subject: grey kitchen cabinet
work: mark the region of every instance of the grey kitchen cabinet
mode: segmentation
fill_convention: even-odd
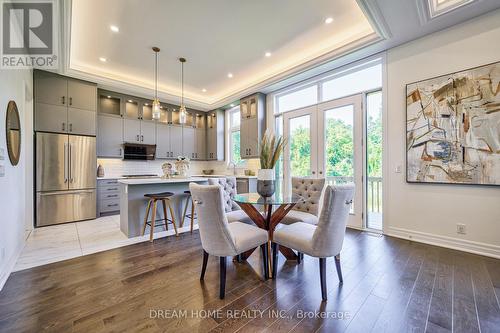
[[[224,133],[224,112],[221,110],[214,110],[207,113],[206,130],[206,159],[220,161],[224,160],[224,142],[225,138]]]
[[[96,132],[96,115],[97,91],[96,84],[91,83],[69,78],[52,73],[36,70],[34,74],[35,98],[35,131],[39,131],[85,135],[95,136]]]
[[[265,94],[258,93],[247,97],[240,100],[240,117],[241,115],[240,124],[240,150],[242,159],[258,158],[259,154],[259,145],[265,130]]]
[[[197,128],[195,131],[196,142],[195,159],[200,160],[207,160],[206,153],[207,144],[206,139],[206,130],[203,128]]]
[[[172,154],[174,159],[178,157],[183,155],[183,126],[173,125],[170,128],[170,145]]]
[[[166,124],[157,123],[156,128],[156,159],[167,159],[172,158],[172,153],[170,149],[170,125]]]
[[[109,116],[122,117],[122,96],[116,93],[102,90],[99,90],[98,97],[98,114],[105,114]]]
[[[141,136],[140,138],[141,132],[141,121],[138,119],[123,119],[123,138],[124,142],[133,143],[140,143],[141,141]]]
[[[151,121],[141,121],[140,143],[145,144],[149,144],[154,145],[156,142],[156,123]]]
[[[123,158],[123,150],[122,145],[124,141],[123,136],[123,119],[106,115],[98,115],[98,119],[97,146],[97,157],[114,157]]]
[[[118,214],[120,210],[120,197],[118,179],[97,179],[97,216],[107,215]]]
[[[184,126],[182,132],[183,156],[184,156],[190,159],[195,159],[196,141],[196,129],[191,126]]]

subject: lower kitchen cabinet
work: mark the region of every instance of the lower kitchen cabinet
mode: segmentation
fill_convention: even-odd
[[[120,208],[120,202],[119,185],[117,179],[98,179],[97,184],[97,216],[119,214]]]

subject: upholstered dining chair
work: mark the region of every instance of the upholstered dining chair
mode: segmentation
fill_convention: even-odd
[[[335,256],[336,269],[340,283],[343,283],[343,279],[340,262],[340,254],[345,234],[346,226],[350,208],[354,195],[354,186],[350,185],[334,186],[329,185],[325,188],[319,221],[316,226],[308,223],[299,222],[288,225],[284,225],[279,229],[274,232],[272,241],[273,263],[273,268],[272,277],[276,279],[277,271],[277,260],[279,245],[282,245],[291,248],[308,255],[319,258],[321,290],[323,300],[327,300],[326,269],[326,258]]]
[[[262,254],[264,279],[268,279],[269,275],[268,266],[268,252],[267,248],[268,232],[255,226],[236,221],[228,223],[224,207],[225,201],[222,188],[218,185],[199,185],[191,182],[190,187],[191,194],[196,208],[198,218],[199,230],[203,251],[203,262],[200,280],[204,279],[206,269],[209,255],[220,257],[220,289],[219,296],[222,300],[225,295],[226,267],[226,257],[231,256],[237,256],[246,251],[260,246]]]
[[[253,224],[251,219],[233,200],[237,192],[237,182],[236,177],[225,177],[220,178],[209,178],[208,181],[209,185],[219,185],[223,189],[224,207],[229,224],[235,221],[243,222],[249,224]]]
[[[290,224],[298,222],[302,222],[314,225],[318,224],[319,203],[325,183],[325,178],[308,178],[292,177],[292,193],[301,196],[304,200],[304,201],[295,205],[283,219],[280,223],[285,224]]]

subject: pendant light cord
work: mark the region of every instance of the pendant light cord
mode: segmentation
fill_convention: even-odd
[[[155,100],[159,99],[158,98],[158,64],[158,52],[155,52]]]
[[[181,80],[182,84],[181,87],[182,85],[181,100],[181,105],[184,105],[184,72],[183,68],[184,66],[184,62],[181,62]]]

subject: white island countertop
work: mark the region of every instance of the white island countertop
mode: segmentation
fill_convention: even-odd
[[[124,184],[129,185],[133,185],[156,184],[171,184],[179,183],[202,182],[206,182],[209,178],[200,177],[178,178],[165,179],[157,177],[154,178],[147,178],[123,179],[119,179],[118,182]]]

